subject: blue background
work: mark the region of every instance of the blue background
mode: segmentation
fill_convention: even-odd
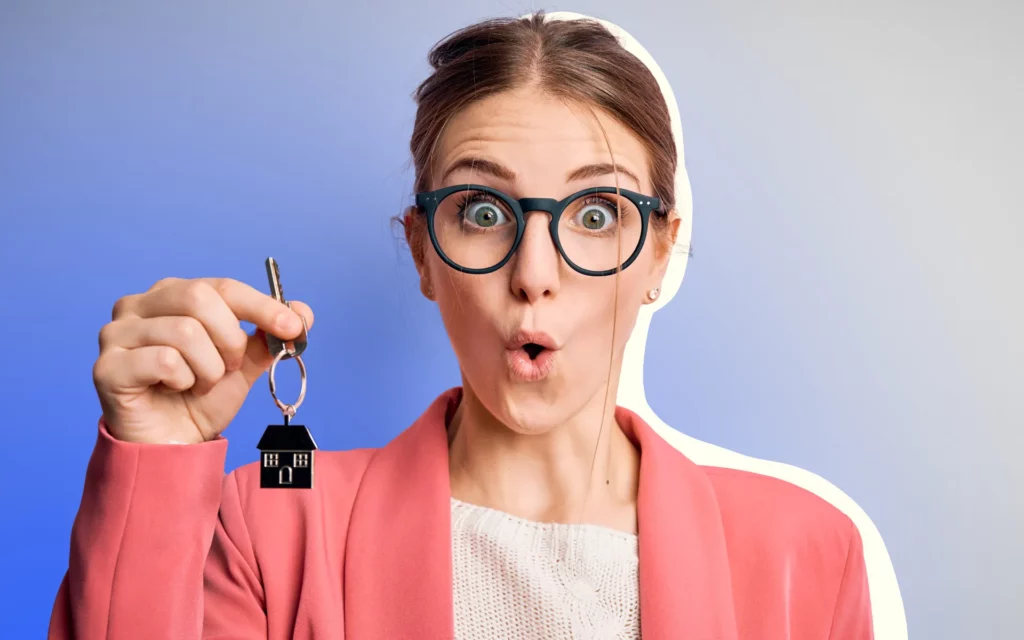
[[[1022,10],[1019,2],[689,2],[584,0],[543,6],[607,18],[631,32],[657,59],[679,99],[694,194],[694,254],[679,294],[653,321],[645,375],[649,402],[667,422],[691,435],[754,456],[787,462],[823,475],[856,500],[878,525],[894,561],[913,638],[1012,638],[1024,627],[1020,456],[1024,407],[1022,160]],[[117,297],[145,290],[160,277],[230,276],[265,289],[264,257],[278,258],[288,296],[308,302],[318,314],[307,355],[311,386],[301,414],[325,449],[381,445],[407,426],[440,391],[459,382],[457,366],[435,308],[419,295],[412,262],[388,219],[412,200],[408,142],[414,114],[411,92],[428,71],[425,54],[434,41],[476,19],[543,8],[520,2],[69,2],[0,2],[0,213],[2,229],[5,436],[2,494],[5,638],[42,637],[68,557],[68,540],[100,414],[90,377],[100,331]],[[228,470],[256,459],[255,442],[277,413],[261,381],[226,435],[230,441]],[[298,384],[284,379],[282,394],[294,394]]]

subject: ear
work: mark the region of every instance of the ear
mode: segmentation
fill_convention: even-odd
[[[644,293],[643,304],[651,304],[657,300],[673,253],[680,225],[680,219],[673,209],[669,214],[668,238],[657,237],[655,256],[655,260],[652,264],[651,269]]]
[[[418,208],[414,205],[408,207],[405,211],[401,222],[404,228],[405,238],[413,258],[416,269],[422,279],[425,275],[424,250],[425,227],[423,218],[420,214]]]
[[[414,204],[406,209],[401,222],[404,228],[406,241],[411,253],[418,273],[420,277],[420,291],[428,300],[435,301],[435,296],[425,261],[425,235],[426,231],[423,218]]]
[[[429,300],[435,301],[434,291],[431,283],[428,277],[424,275],[420,280],[420,287],[422,295]]]
[[[675,246],[681,222],[680,218],[674,209],[669,212],[669,218],[668,239],[658,241],[656,247],[656,260],[652,266],[650,287],[660,287],[662,281],[666,274]]]

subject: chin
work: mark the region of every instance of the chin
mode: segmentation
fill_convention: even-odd
[[[571,359],[569,351],[559,351],[555,364],[540,379],[532,380],[525,377],[513,366],[509,366],[506,353],[494,359],[475,359],[468,363],[471,367],[462,369],[463,384],[469,388],[482,407],[512,432],[524,435],[542,435],[570,422],[595,399],[595,394],[603,391],[602,378],[595,379],[592,374]]]
[[[546,433],[568,422],[584,403],[584,398],[576,398],[574,393],[565,393],[563,385],[557,384],[556,380],[549,379],[536,383],[526,383],[503,381],[496,387],[492,413],[511,430],[524,435],[538,435]]]

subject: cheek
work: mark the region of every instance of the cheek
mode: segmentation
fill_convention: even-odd
[[[502,295],[507,296],[507,286],[491,276],[463,274],[447,267],[437,259],[438,264],[432,266],[432,282],[439,311],[454,348],[460,359],[480,352],[484,344],[489,345],[492,352],[495,341],[501,339],[500,330]]]
[[[470,319],[492,304],[495,297],[495,283],[490,275],[479,275],[465,274],[450,268],[439,259],[432,251],[429,261],[431,279],[438,304],[445,315],[461,318],[465,315]]]
[[[608,349],[613,343],[617,352],[621,352],[634,325],[642,300],[642,291],[643,283],[642,274],[638,271],[631,274],[625,273],[619,274],[618,289],[616,293],[615,276],[601,278],[599,282],[593,282],[591,287],[585,287],[578,300],[565,306],[566,312],[574,315],[575,336],[581,350],[600,354],[602,358],[608,358]],[[612,333],[614,323],[614,340]]]

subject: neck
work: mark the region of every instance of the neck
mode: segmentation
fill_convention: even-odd
[[[635,530],[635,502],[639,468],[639,454],[614,420],[616,388],[607,391],[602,387],[578,412],[563,423],[538,434],[522,434],[505,425],[485,408],[464,379],[462,400],[449,425],[450,441],[449,465],[453,498],[501,510],[533,521],[600,524],[630,531]]]
[[[644,358],[650,322],[650,313],[643,308],[624,349],[616,402],[620,405],[642,415],[649,413],[649,408],[646,398],[644,383]]]

